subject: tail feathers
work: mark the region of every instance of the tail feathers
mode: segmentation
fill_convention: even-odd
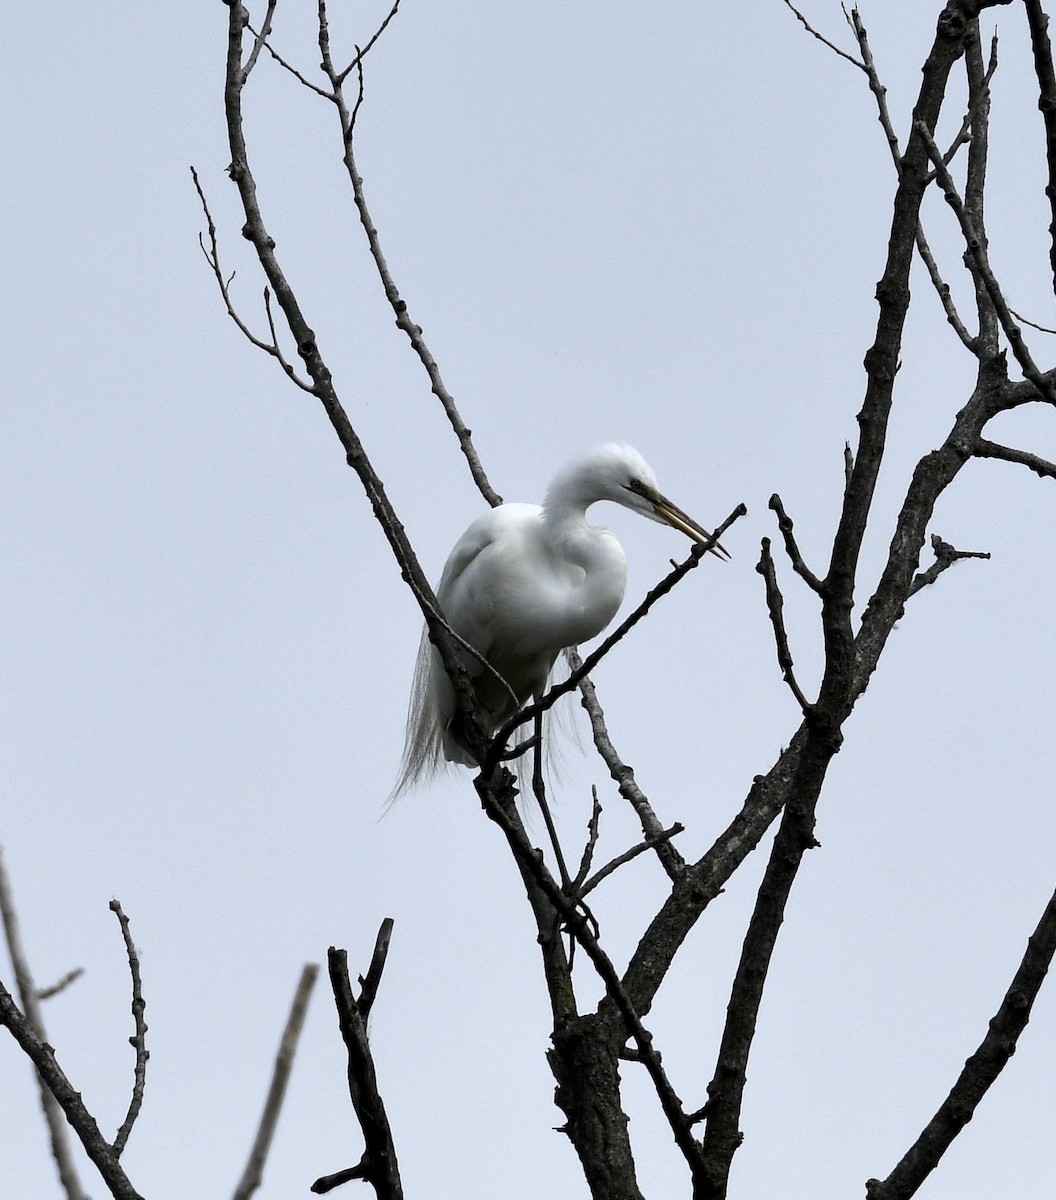
[[[472,768],[478,765],[452,726],[456,718],[454,689],[426,629],[423,633],[415,668],[408,707],[405,742],[400,769],[386,806],[453,763]],[[558,741],[568,740],[575,746],[578,742],[573,721],[569,720],[571,706],[564,699],[555,710],[544,714],[544,757],[548,768],[554,765],[551,733],[559,733]],[[522,784],[530,793],[531,753],[518,757],[511,763]],[[554,674],[559,677],[568,677],[563,655]],[[533,731],[526,729],[515,739],[522,742]],[[508,712],[498,722],[506,719]]]
[[[444,704],[444,691],[451,692],[451,685],[425,630],[423,634],[413,678],[407,716],[405,744],[400,771],[389,799],[390,803],[419,782],[429,778],[441,768],[445,761],[444,742],[451,707]]]

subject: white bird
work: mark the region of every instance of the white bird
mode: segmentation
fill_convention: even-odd
[[[451,551],[436,593],[444,618],[453,632],[489,663],[490,670],[468,652],[461,652],[488,734],[492,734],[530,699],[541,697],[559,652],[598,635],[614,617],[623,599],[626,582],[626,556],[614,533],[587,521],[585,512],[595,501],[610,500],[655,521],[673,526],[701,544],[712,536],[659,492],[654,471],[634,448],[608,443],[557,472],[541,505],[504,502],[473,522]],[[405,750],[394,796],[438,769],[444,760],[472,766],[475,762],[457,728],[455,690],[426,628],[418,656],[408,714]],[[716,542],[709,549],[722,559],[729,557]]]

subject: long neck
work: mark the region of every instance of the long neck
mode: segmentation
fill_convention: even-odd
[[[548,534],[546,540],[556,566],[566,575],[566,585],[572,584],[566,595],[567,644],[577,644],[594,636],[607,625],[621,603],[626,585],[626,557],[615,536],[607,529],[589,524],[585,519],[586,509],[593,499],[572,499],[566,495],[563,503],[556,503],[551,492],[541,515]]]

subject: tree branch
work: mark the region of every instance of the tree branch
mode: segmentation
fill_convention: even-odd
[[[281,1039],[264,1108],[252,1148],[241,1178],[233,1194],[233,1200],[246,1200],[262,1185],[264,1168],[281,1110],[299,1039],[310,999],[319,971],[318,965],[310,963],[304,965]]]
[[[1000,287],[990,267],[986,250],[984,236],[977,232],[925,123],[917,121],[914,127],[934,165],[938,181],[961,226],[969,254],[993,305],[1005,335],[1026,378],[1031,381],[1049,404],[1056,404],[1056,394],[1033,360],[1020,330],[1013,319]]]
[[[44,1001],[60,993],[84,974],[84,968],[77,967],[64,974],[55,984],[37,990],[37,996],[39,1000]]]
[[[135,1050],[135,1064],[132,1094],[126,1116],[119,1129],[113,1143],[114,1154],[119,1157],[123,1151],[142,1105],[145,1088],[146,1068],[149,1055],[145,1042],[147,1027],[144,1016],[145,1004],[142,992],[139,957],[131,936],[128,920],[119,901],[113,899],[108,907],[118,918],[127,953],[132,984],[132,995],[131,1006],[136,1033],[128,1040]]]
[[[378,1200],[402,1200],[403,1193],[395,1147],[383,1101],[379,1091],[366,1025],[366,1015],[352,993],[346,951],[331,947],[328,953],[328,964],[341,1034],[348,1053],[348,1081],[350,1096],[364,1139],[364,1149],[359,1163],[354,1167],[316,1180],[311,1189],[313,1193],[323,1194],[342,1183],[361,1178],[374,1188]],[[367,1000],[372,1001],[384,964],[392,924],[388,921],[379,932],[371,967],[367,972],[374,986]]]
[[[898,175],[902,169],[902,156],[898,138],[893,126],[887,101],[887,91],[879,76],[868,39],[868,34],[857,7],[851,9],[848,18],[862,54],[862,62],[877,105],[879,120]],[[952,298],[951,290],[942,277],[919,218],[915,230],[916,246],[945,312],[948,322],[964,345],[974,353],[975,343],[960,317]],[[961,126],[963,128],[948,153],[952,156],[969,126],[971,109]]]
[[[929,162],[923,135],[935,126],[943,104],[951,68],[962,53],[971,18],[979,9],[965,0],[951,0],[938,19],[934,43],[922,71],[922,82],[914,112],[915,120],[905,153],[901,159],[885,268],[876,292],[880,308],[874,342],[864,358],[867,374],[866,393],[858,418],[860,432],[858,450],[845,492],[824,587],[822,621],[825,646],[826,668],[818,699],[819,706],[837,721],[846,701],[848,683],[855,670],[852,616],[857,566],[885,447],[895,379],[899,366],[903,330],[910,299],[909,280]]]
[[[126,1175],[110,1144],[100,1131],[97,1123],[58,1064],[53,1049],[40,1037],[29,1018],[22,1013],[5,987],[0,983],[0,1024],[7,1027],[23,1051],[35,1066],[43,1084],[58,1103],[115,1200],[143,1200]],[[83,1191],[72,1193],[67,1186],[67,1196],[85,1197]]]
[[[808,713],[811,706],[799,686],[795,676],[793,663],[783,618],[783,597],[777,582],[776,571],[770,549],[770,538],[762,538],[761,558],[755,569],[765,580],[766,601],[774,633],[778,660],[783,678],[796,700],[802,712]]]
[[[589,676],[583,675],[579,684],[583,705],[591,724],[594,743],[620,793],[634,809],[646,838],[654,843],[659,861],[671,880],[679,879],[685,868],[685,861],[676,847],[661,837],[663,826],[636,780],[633,768],[621,760],[612,742],[605,724],[604,712],[598,700],[596,690]],[[573,670],[578,671],[583,661],[575,650],[569,650],[568,658]]]
[[[938,1163],[950,1144],[972,1117],[979,1103],[1015,1051],[1020,1036],[1028,1023],[1032,1007],[1056,952],[1056,896],[1055,892],[1029,940],[1024,957],[982,1041],[968,1060],[949,1094],[913,1145],[885,1180],[870,1179],[866,1184],[868,1200],[906,1200],[914,1194]]]
[[[935,533],[930,541],[936,559],[931,566],[914,577],[907,595],[912,596],[924,587],[934,583],[940,575],[957,561],[970,558],[984,559],[989,560],[991,556],[989,552],[971,552],[958,550],[944,540]]]
[[[547,869],[541,857],[528,840],[519,821],[511,819],[510,805],[504,804],[483,772],[475,783],[486,813],[500,827],[523,874],[528,874],[589,958],[622,1022],[625,1033],[635,1044],[641,1061],[647,1070],[676,1143],[695,1177],[700,1167],[700,1147],[693,1138],[681,1102],[662,1067],[660,1057],[652,1043],[652,1036],[644,1026],[611,961],[598,942],[575,898],[566,895]],[[555,1046],[563,1030],[559,1027],[555,1032]]]
[[[980,437],[974,444],[974,454],[979,457],[996,459],[1025,466],[1042,478],[1056,478],[1056,464],[1030,452],[1008,447]]]
[[[795,539],[793,521],[788,517],[779,494],[775,493],[770,498],[768,507],[777,515],[778,527],[783,539],[786,553],[794,570],[814,592],[820,595],[822,591],[822,583],[807,566]]]
[[[320,4],[320,45],[323,69],[333,88],[332,98],[337,108],[344,150],[343,161],[352,187],[354,200],[385,295],[396,317],[396,324],[406,335],[429,378],[432,392],[440,402],[454,431],[475,483],[488,503],[496,507],[503,499],[491,486],[472,441],[472,432],[465,424],[454,401],[444,382],[438,365],[423,336],[421,327],[412,319],[406,302],[401,295],[384,254],[377,229],[371,217],[366,198],[363,179],[358,169],[354,151],[355,116],[363,96],[362,59],[367,50],[360,51],[344,71],[338,73],[332,61],[324,5]],[[355,108],[351,113],[344,98],[343,81],[354,66],[358,72],[360,91]],[[366,49],[374,44],[396,12],[396,4]]]
[[[18,1012],[13,1000],[0,983],[0,1023],[8,1025],[36,1065],[41,1103],[50,1138],[52,1152],[61,1184],[68,1200],[87,1200],[74,1163],[65,1122],[58,1100],[38,1059],[50,1056],[53,1064],[53,1053],[46,1043],[46,1036],[39,996],[33,980],[23,943],[12,890],[0,847],[0,910],[17,986],[25,1016]],[[23,1038],[33,1042],[35,1055],[28,1049]],[[95,1127],[95,1134],[105,1147],[105,1140]],[[6,1002],[9,1011],[3,1011]],[[15,1029],[21,1029],[22,1037]]]
[[[1054,289],[1056,293],[1056,74],[1054,70],[1052,50],[1048,32],[1049,19],[1042,6],[1041,0],[1024,0],[1025,8],[1030,32],[1039,93],[1038,106],[1043,118],[1045,133],[1048,176],[1045,193],[1049,200],[1051,213],[1049,254]]]
[[[588,880],[573,887],[574,894],[580,899],[598,886],[601,882],[619,868],[649,850],[654,850],[661,844],[665,844],[672,838],[683,832],[686,827],[677,822],[669,828],[663,830],[655,837],[650,837],[621,853],[592,875]]]
[[[454,682],[458,710],[468,738],[482,746],[485,740],[472,688],[454,642],[436,616],[437,600],[361,441],[337,395],[332,376],[292,288],[280,266],[275,251],[275,241],[267,231],[257,197],[255,181],[249,164],[242,119],[243,74],[241,65],[243,32],[248,23],[248,12],[238,0],[230,0],[229,9],[228,44],[226,60],[225,111],[231,157],[229,176],[238,188],[246,219],[243,233],[254,249],[312,382],[309,390],[319,399],[343,447],[348,465],[356,472],[404,578],[416,598],[448,674]],[[325,34],[325,5],[320,5],[320,38]]]
[[[765,983],[792,886],[805,851],[818,845],[814,837],[815,808],[827,764],[838,746],[813,738],[809,752],[801,761],[801,777],[792,788],[757,897],[734,980],[713,1079],[708,1086],[707,1123],[704,1144],[706,1186],[694,1200],[718,1200],[725,1197],[731,1161],[743,1138],[739,1125],[747,1067]]]

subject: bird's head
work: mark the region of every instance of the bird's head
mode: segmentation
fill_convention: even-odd
[[[562,498],[585,507],[598,500],[610,500],[653,520],[676,528],[701,545],[711,540],[711,534],[668,499],[659,489],[655,473],[639,452],[629,445],[607,444],[596,449],[582,459],[566,468],[555,478],[548,495],[548,508],[554,499]],[[716,542],[708,549],[718,557],[728,559],[730,555]]]

